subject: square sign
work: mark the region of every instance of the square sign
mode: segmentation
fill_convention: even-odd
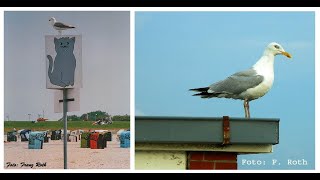
[[[45,35],[45,53],[46,67],[46,88],[49,89],[80,88],[82,87],[82,35]]]
[[[80,111],[80,89],[75,88],[73,89],[68,89],[67,92],[67,112],[78,111]],[[63,111],[63,91],[61,90],[56,90],[54,93],[54,112],[57,113],[62,113]]]

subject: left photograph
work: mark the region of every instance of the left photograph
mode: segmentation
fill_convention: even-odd
[[[130,169],[130,15],[130,11],[104,11],[98,12],[78,11],[4,11],[4,18],[4,169]]]

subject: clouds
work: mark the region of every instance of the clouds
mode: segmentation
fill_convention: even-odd
[[[142,111],[136,108],[135,111],[135,116],[145,116],[148,114],[146,114]]]
[[[289,47],[293,49],[306,49],[313,48],[314,46],[314,42],[310,41],[294,41],[290,42],[290,41],[287,43],[285,44],[288,44]]]
[[[140,14],[136,14],[135,29],[137,31],[138,31],[142,29],[146,28],[147,25],[148,27],[148,23],[151,22],[152,22],[153,18],[152,20],[152,15],[146,15],[146,16],[142,13],[138,13]]]

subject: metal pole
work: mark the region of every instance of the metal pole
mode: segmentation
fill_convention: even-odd
[[[63,112],[64,128],[64,169],[67,169],[67,90],[65,87],[63,90]]]

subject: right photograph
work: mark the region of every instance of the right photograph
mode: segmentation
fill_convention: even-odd
[[[248,12],[244,11],[194,12],[148,12],[136,11],[135,16],[135,170],[315,170],[315,11],[298,12],[288,11]]]

